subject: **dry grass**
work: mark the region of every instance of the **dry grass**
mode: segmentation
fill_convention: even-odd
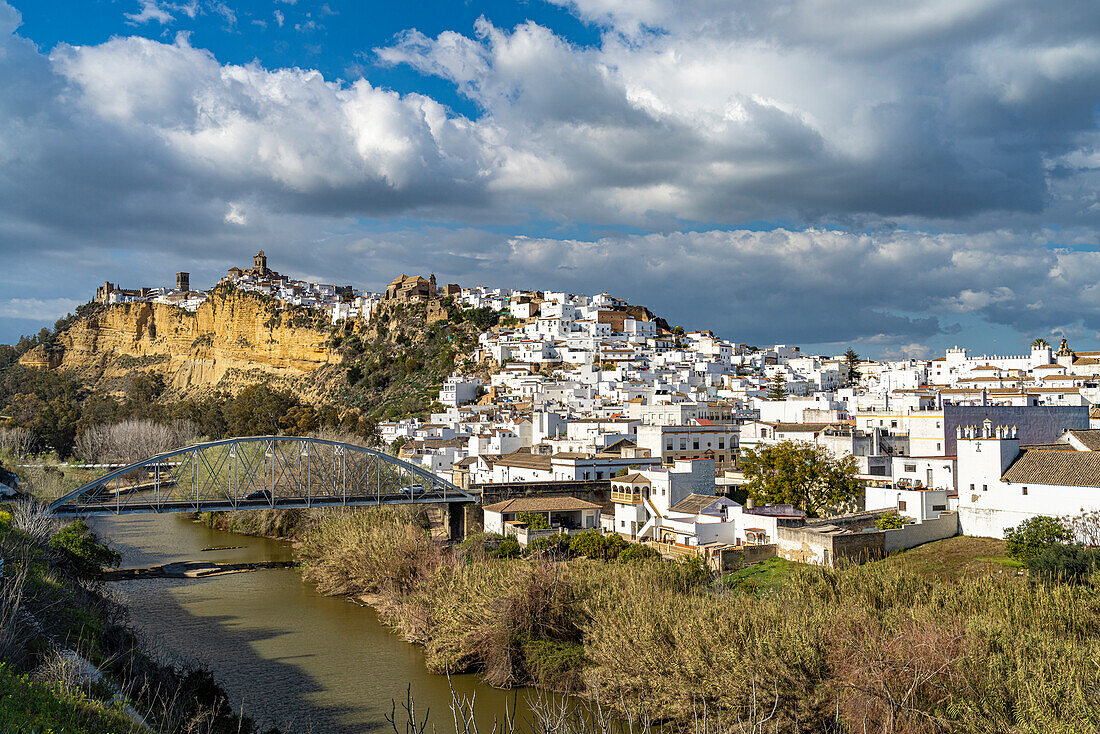
[[[947,539],[930,543],[897,553],[879,562],[882,566],[914,573],[923,577],[954,581],[966,578],[975,578],[993,576],[1017,576],[1023,566],[1007,557],[1005,549],[1005,541],[996,539],[964,536],[956,536]]]

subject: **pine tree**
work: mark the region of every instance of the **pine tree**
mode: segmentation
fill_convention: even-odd
[[[842,387],[850,387],[858,384],[860,377],[860,373],[858,368],[859,360],[859,356],[851,347],[845,352],[846,364],[844,368],[845,372],[842,382]]]
[[[765,397],[769,400],[781,401],[786,399],[787,393],[784,375],[780,372],[776,372],[772,378],[767,392]]]

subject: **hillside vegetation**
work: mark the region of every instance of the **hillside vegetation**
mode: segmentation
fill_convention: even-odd
[[[94,428],[135,418],[162,423],[183,420],[190,422],[198,435],[209,438],[277,433],[296,435],[334,428],[370,441],[378,420],[428,413],[446,376],[475,348],[479,333],[495,324],[500,317],[487,309],[462,311],[449,302],[426,304],[383,304],[369,324],[349,320],[333,326],[306,308],[279,310],[271,298],[222,286],[196,315],[162,304],[87,305],[36,336],[0,351],[0,429],[27,429],[34,437],[28,452],[54,451],[63,458],[72,454],[80,436]],[[212,318],[218,330],[191,339],[197,327],[187,320],[200,324]],[[465,362],[464,368],[472,372],[484,367]]]

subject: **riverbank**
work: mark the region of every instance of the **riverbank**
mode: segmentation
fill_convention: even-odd
[[[0,512],[0,556],[5,559],[3,579],[0,583],[0,731],[40,732],[194,732],[198,734],[247,734],[258,732],[252,721],[233,712],[225,693],[207,671],[159,662],[142,647],[137,633],[126,623],[126,610],[106,593],[99,568],[118,563],[118,554],[103,544],[87,526],[79,522],[63,526],[22,506],[13,508],[14,516]]]
[[[1036,585],[1013,575],[947,580],[922,577],[892,565],[872,564],[838,571],[809,567],[791,572],[777,587],[729,588],[687,566],[661,561],[606,562],[564,555],[498,558],[475,543],[449,550],[439,547],[411,515],[389,509],[325,518],[304,535],[299,550],[305,576],[326,593],[369,598],[382,619],[405,639],[423,646],[432,672],[474,671],[495,685],[537,684],[627,706],[644,702],[659,720],[688,721],[702,709],[734,726],[766,724],[780,731],[1092,731],[1100,725],[1100,585]]]

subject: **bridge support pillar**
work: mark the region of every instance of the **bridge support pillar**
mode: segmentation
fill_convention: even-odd
[[[456,542],[464,540],[467,535],[467,522],[468,510],[475,506],[469,503],[452,503],[446,505],[447,524],[449,539]]]

